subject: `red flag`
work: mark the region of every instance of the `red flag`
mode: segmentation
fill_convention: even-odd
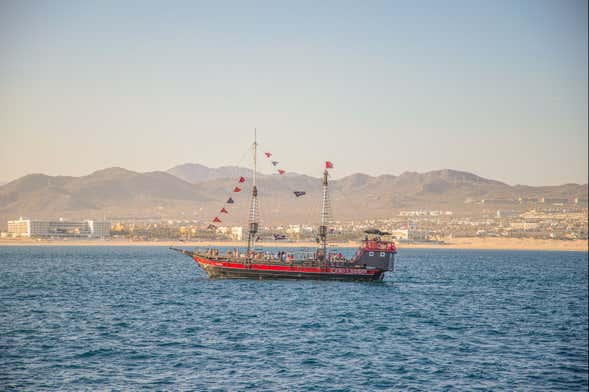
[[[268,159],[269,158],[273,155],[269,152],[266,152],[265,155]]]
[[[285,170],[280,169],[279,168],[278,173],[281,175],[285,174]]]
[[[330,169],[334,167],[333,163],[329,161],[326,161],[325,166],[326,169]]]
[[[246,180],[242,175],[239,180],[239,183],[244,183]]]
[[[217,217],[215,217],[213,221],[215,223],[221,223],[221,220]]]
[[[241,190],[241,188],[237,187],[235,187],[233,191],[234,192],[240,192]]]
[[[229,212],[223,207],[220,211],[220,213],[225,213],[226,214]]]

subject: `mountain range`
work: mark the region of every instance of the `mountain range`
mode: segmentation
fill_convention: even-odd
[[[219,213],[220,207],[227,207],[229,214],[221,214],[223,224],[244,224],[247,220],[251,170],[240,167],[209,168],[204,165],[189,163],[163,171],[141,173],[119,168],[109,168],[79,177],[30,174],[0,186],[0,228],[5,229],[7,220],[22,216],[37,219],[99,219],[120,220],[143,219],[196,219],[206,223]],[[344,220],[397,216],[400,210],[412,209],[451,210],[458,214],[470,214],[494,207],[480,203],[481,199],[554,198],[588,198],[588,185],[570,184],[537,187],[518,185],[514,186],[466,172],[446,169],[423,173],[407,172],[397,175],[372,176],[360,173],[330,181],[330,197],[335,219]],[[264,223],[313,223],[319,220],[321,179],[300,174],[272,175],[258,173],[258,182],[261,218]],[[500,208],[522,209],[527,206],[514,203]],[[236,194],[232,191],[237,184],[244,189]],[[303,191],[307,194],[297,198],[293,191]],[[231,196],[236,204],[226,205],[225,201]],[[240,176],[248,178],[243,185],[237,182]]]

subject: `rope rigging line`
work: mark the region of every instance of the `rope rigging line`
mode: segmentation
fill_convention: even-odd
[[[333,210],[330,196],[327,196],[326,206],[327,214],[327,219],[326,223],[329,227],[328,234],[331,238],[335,237],[335,228],[333,228]],[[280,175],[284,175],[286,172],[281,165],[279,161],[275,160],[274,155],[270,150],[266,149],[264,155],[267,158],[264,160],[270,163]],[[298,198],[306,195],[307,191],[303,189],[296,189],[290,186],[288,182],[282,185]],[[305,211],[311,215],[313,210],[321,211],[322,202],[320,199],[319,204],[319,208],[306,209]],[[329,161],[325,161],[325,169],[333,169],[333,164]],[[311,202],[312,206],[317,206],[317,202]]]
[[[274,154],[272,149],[268,149],[264,148],[264,161],[271,166],[274,176],[276,173],[280,176],[285,176],[288,171],[284,169],[284,167],[281,163],[281,161],[278,161]],[[288,190],[291,196],[297,198],[304,197],[308,192],[304,189],[294,188],[290,186],[288,181],[284,181],[282,185],[284,188]],[[312,214],[312,210],[305,209],[306,215],[309,214],[308,219]]]

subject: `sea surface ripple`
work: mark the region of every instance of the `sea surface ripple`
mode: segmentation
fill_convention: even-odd
[[[588,390],[588,253],[564,252],[424,250],[400,250],[395,271],[380,283],[294,281],[210,280],[191,259],[161,247],[0,247],[0,390],[250,390],[351,391],[384,390]]]

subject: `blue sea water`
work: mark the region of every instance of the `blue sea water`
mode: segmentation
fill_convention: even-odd
[[[588,253],[559,252],[426,250],[400,250],[395,271],[380,283],[293,281],[209,280],[191,259],[160,247],[0,247],[0,390],[298,390],[302,391],[435,390],[588,390]]]

